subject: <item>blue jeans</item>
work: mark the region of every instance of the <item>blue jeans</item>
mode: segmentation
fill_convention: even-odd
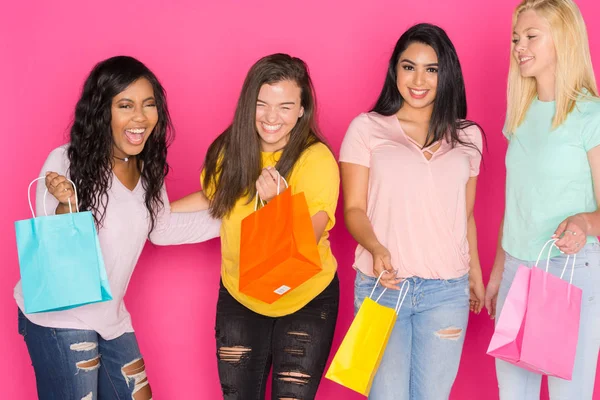
[[[410,288],[400,311],[377,373],[374,379],[369,399],[374,400],[447,400],[458,370],[468,321],[469,309],[469,288],[468,275],[459,278],[447,280],[424,279],[415,277],[409,278]],[[364,299],[369,296],[377,280],[358,272],[355,283],[355,312],[357,312]],[[387,290],[378,303],[395,309],[399,293],[395,290]],[[375,291],[374,300],[382,292],[380,287]]]
[[[583,290],[579,335],[576,353],[576,357],[572,380],[568,381],[553,377],[548,378],[549,391],[551,400],[592,400],[600,342],[600,245],[596,243],[589,243],[577,255],[573,280],[573,284]],[[541,375],[529,371],[500,360],[496,360],[496,369],[501,400],[540,400]],[[524,265],[531,268],[536,263],[519,260],[506,253],[504,270],[498,296],[496,315],[499,316],[518,267]],[[549,272],[560,277],[566,261],[566,255],[550,258]],[[565,276],[570,277],[571,258]],[[545,268],[547,260],[541,260],[539,266]],[[561,321],[556,321],[558,330]]]
[[[31,323],[19,309],[18,324],[19,333],[24,337],[35,373],[39,400],[119,400],[132,399],[135,392],[137,399],[150,399],[152,396],[146,375],[144,364],[134,333],[126,333],[113,340],[104,340],[94,331],[44,327]]]

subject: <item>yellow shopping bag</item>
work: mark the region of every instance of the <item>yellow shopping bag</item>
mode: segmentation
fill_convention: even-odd
[[[409,283],[406,279],[402,284],[399,294],[398,301],[395,309],[380,305],[378,302],[387,289],[382,292],[376,300],[372,299],[374,292],[385,270],[379,277],[369,297],[364,300],[337,352],[326,374],[327,378],[363,395],[368,396],[374,378],[380,363],[401,306],[409,290]]]

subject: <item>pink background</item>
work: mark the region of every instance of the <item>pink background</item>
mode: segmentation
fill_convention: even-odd
[[[13,221],[29,217],[26,195],[27,183],[36,176],[49,151],[64,142],[83,80],[96,62],[119,53],[138,57],[157,74],[166,88],[178,136],[168,155],[173,170],[167,182],[172,200],[198,188],[198,172],[208,145],[230,122],[241,84],[251,64],[266,53],[287,52],[304,59],[309,64],[319,100],[319,121],[336,154],[350,119],[372,106],[381,87],[389,57],[398,36],[412,24],[425,21],[443,26],[458,49],[466,81],[470,118],[480,123],[487,132],[488,147],[480,179],[476,209],[482,265],[486,282],[490,271],[503,204],[505,143],[500,132],[505,113],[505,90],[511,34],[511,12],[517,1],[454,0],[342,2],[307,0],[299,2],[247,1],[178,1],[176,5],[162,0],[81,2],[72,0],[56,2],[40,1],[4,2],[0,16],[0,103],[5,143],[0,163],[2,189],[0,223],[0,251],[3,256],[0,278],[0,393],[2,399],[35,399],[34,376],[22,338],[17,334],[17,309],[11,293],[19,277]],[[220,399],[213,328],[219,277],[219,248],[217,240],[205,244],[163,248],[147,245],[126,295],[156,399]],[[471,317],[462,362],[452,399],[497,399],[493,358],[484,355],[492,332],[492,322],[483,314]],[[340,265],[341,304],[334,351],[352,320],[353,272],[351,267],[355,245],[340,219],[332,234],[332,247]],[[579,0],[579,6],[587,20],[593,58],[600,77],[600,25],[591,23],[594,15],[600,15],[600,4],[595,0]],[[361,396],[324,379],[317,399],[357,399]]]

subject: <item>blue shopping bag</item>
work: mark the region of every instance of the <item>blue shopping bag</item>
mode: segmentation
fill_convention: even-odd
[[[45,216],[36,217],[32,206],[30,194],[32,184],[45,177],[40,177],[30,183],[28,191],[29,205],[34,218],[15,222],[15,228],[25,312],[32,313],[65,310],[92,303],[113,300],[102,256],[93,216],[89,211],[79,212],[76,189],[74,184],[76,212],[59,215],[47,215],[45,201],[48,191],[44,195],[44,204]]]

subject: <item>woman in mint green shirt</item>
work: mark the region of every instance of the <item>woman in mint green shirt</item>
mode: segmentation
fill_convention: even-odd
[[[524,0],[515,11],[513,19],[513,44],[508,86],[508,109],[504,132],[509,141],[507,156],[506,207],[495,261],[486,294],[486,306],[492,318],[500,314],[505,299],[519,265],[533,266],[543,245],[552,238],[558,239],[550,260],[550,272],[560,276],[568,254],[577,254],[573,283],[583,290],[580,327],[572,381],[549,377],[550,398],[592,400],[600,340],[600,248],[597,237],[600,233],[600,113],[600,104],[591,62],[585,24],[577,6],[570,0]],[[496,367],[501,399],[536,400],[540,398],[541,376],[498,359]]]

